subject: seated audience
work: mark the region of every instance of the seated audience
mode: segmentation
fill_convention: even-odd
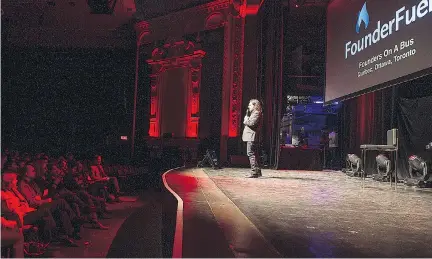
[[[78,215],[82,216],[82,212],[90,213],[90,222],[93,228],[100,229],[107,229],[107,227],[102,224],[98,221],[97,216],[94,210],[94,202],[89,198],[87,193],[82,192],[78,195],[68,189],[65,184],[64,179],[66,175],[63,175],[63,171],[58,168],[55,161],[48,164],[49,177],[48,178],[48,184],[47,184],[49,191],[54,198],[63,198],[74,208]],[[83,200],[82,198],[86,198]]]
[[[82,177],[82,186],[93,196],[102,198],[105,201],[112,202],[116,201],[114,196],[109,194],[107,184],[107,182],[99,181],[95,181],[91,178],[90,174],[90,170],[88,166],[89,161],[83,161],[85,162],[78,161],[76,166],[77,174],[81,175]]]
[[[60,156],[58,160],[51,159],[44,153],[39,153],[34,156],[28,153],[20,153],[4,149],[1,155],[2,162],[1,201],[1,235],[2,247],[12,248],[11,256],[23,258],[24,254],[24,238],[28,242],[29,232],[23,233],[23,229],[36,229],[39,239],[45,248],[53,241],[59,241],[69,246],[78,246],[73,239],[77,240],[81,239],[80,232],[82,223],[85,216],[95,229],[109,229],[98,220],[104,218],[109,218],[106,201],[113,202],[120,202],[119,198],[121,194],[118,181],[116,177],[119,172],[126,177],[139,169],[128,166],[115,165],[104,168],[102,164],[102,158],[99,154],[92,160],[78,161],[72,153],[68,153],[65,158]]]
[[[48,191],[44,190],[44,194],[42,193],[37,185],[34,181],[36,174],[35,170],[32,164],[28,163],[20,172],[22,176],[22,180],[20,180],[18,187],[19,190],[23,195],[27,201],[30,207],[37,209],[41,209],[42,208],[50,210],[56,221],[56,223],[62,226],[68,236],[77,240],[81,239],[80,234],[81,226],[81,222],[74,212],[65,200],[61,199],[52,200],[52,198],[48,198]]]
[[[51,212],[48,208],[41,208],[37,210],[34,208],[30,207],[23,195],[17,190],[17,172],[4,172],[2,175],[2,188],[1,192],[2,208],[2,216],[9,220],[16,220],[20,229],[25,225],[36,225],[38,228],[43,242],[47,243],[51,242],[53,238],[55,238],[71,246],[77,246],[75,242],[68,237],[61,235],[59,230],[66,230],[58,228]]]
[[[114,195],[115,197],[115,201],[120,202],[120,190],[117,178],[115,177],[108,177],[103,168],[102,163],[102,158],[100,155],[96,155],[94,159],[94,163],[91,167],[91,179],[97,182],[104,182],[108,183],[108,187],[110,188],[110,193]]]
[[[98,217],[103,218],[110,218],[106,215],[107,211],[105,201],[101,198],[99,198],[89,194],[86,190],[86,186],[83,180],[83,175],[80,174],[77,169],[77,162],[70,162],[68,172],[64,178],[64,184],[66,188],[74,193],[82,200],[87,204],[91,219],[91,223],[96,227],[100,229],[107,229],[109,228],[104,226],[98,221]]]

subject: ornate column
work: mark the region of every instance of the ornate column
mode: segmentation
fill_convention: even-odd
[[[220,154],[220,161],[223,163],[228,160],[228,138],[234,138],[239,136],[241,121],[243,77],[244,36],[245,17],[239,16],[229,15],[224,26],[224,68],[222,94],[222,112],[221,131]]]
[[[198,137],[199,127],[199,121],[200,99],[200,93],[201,71],[202,65],[201,60],[205,53],[202,53],[201,57],[196,58],[190,62],[190,67],[189,71],[190,75],[188,91],[188,97],[187,104],[188,102],[187,127],[186,136],[189,137],[194,138]]]
[[[150,92],[150,115],[149,132],[149,136],[152,137],[159,137],[160,135],[160,130],[159,125],[160,117],[159,100],[158,87],[160,84],[160,78],[159,71],[160,73],[159,67],[158,69],[156,65],[152,67],[154,73],[150,75],[150,83],[151,87]]]
[[[229,131],[229,137],[237,137],[239,134],[241,122],[242,95],[243,83],[243,71],[244,49],[244,31],[245,17],[236,17],[232,19],[234,24],[233,28],[233,37],[232,41],[233,45],[232,74],[232,79],[230,97],[230,108]]]

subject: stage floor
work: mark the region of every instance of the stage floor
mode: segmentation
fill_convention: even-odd
[[[243,178],[248,169],[230,168],[215,170],[204,168],[204,171],[222,192],[226,195],[257,228],[267,240],[284,257],[432,257],[432,196],[431,189],[418,189],[400,184],[397,190],[391,189],[389,183],[382,183],[367,179],[363,185],[359,179],[347,176],[341,172],[326,172],[271,170],[263,170],[263,177],[256,179]]]

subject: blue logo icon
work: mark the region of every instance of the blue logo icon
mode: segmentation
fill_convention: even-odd
[[[366,4],[365,2],[361,10],[358,15],[358,18],[356,26],[356,32],[359,33],[360,31],[360,27],[363,22],[366,30],[367,26],[368,28],[369,20],[369,15],[367,9]]]

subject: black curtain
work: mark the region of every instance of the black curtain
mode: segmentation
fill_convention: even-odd
[[[432,127],[430,111],[432,109],[431,98],[432,76],[425,76],[425,77],[351,99],[344,101],[339,117],[341,158],[345,159],[346,155],[350,153],[356,154],[360,157],[360,144],[386,144],[386,131],[396,127],[399,131],[399,152],[398,175],[400,179],[408,177],[408,157],[414,153],[430,160],[430,155],[425,150],[426,144],[432,141]],[[370,174],[376,173],[376,164],[375,159],[379,152],[371,150],[368,154],[365,164],[365,170]]]
[[[224,43],[224,32],[223,27],[219,29],[201,32],[200,37],[202,40],[201,45],[206,54],[202,60],[202,64],[200,98],[200,112],[199,135],[201,146],[199,153],[200,157],[204,156],[205,149],[210,149],[215,150],[216,154],[219,154],[220,145],[221,125],[222,86],[223,63]]]
[[[425,96],[427,97],[413,98],[400,98],[399,104],[398,121],[399,127],[400,161],[399,166],[402,177],[407,176],[408,168],[407,160],[409,156],[414,155],[420,156],[428,162],[429,168],[432,166],[432,151],[425,151],[425,146],[432,141],[432,96]]]
[[[258,97],[263,104],[263,112],[264,118],[262,134],[262,148],[269,156],[269,164],[274,167],[277,167],[279,152],[279,132],[282,113],[281,113],[283,98],[282,94],[283,82],[283,51],[284,35],[283,31],[284,25],[284,7],[282,1],[276,0],[274,1],[265,1],[263,6],[259,14],[260,17],[258,39]]]

